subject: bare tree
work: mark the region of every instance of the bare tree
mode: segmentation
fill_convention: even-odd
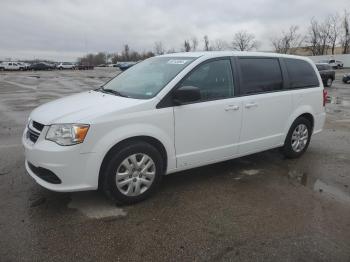
[[[165,52],[163,45],[161,41],[158,41],[154,43],[154,51],[156,55],[163,55]]]
[[[255,37],[254,35],[249,33],[246,31],[242,30],[234,34],[233,40],[232,43],[232,47],[234,50],[245,51],[249,51],[258,47],[258,43],[255,39]]]
[[[317,21],[313,19],[310,22],[310,26],[309,26],[307,39],[308,43],[309,44],[307,48],[309,49],[312,55],[319,55],[319,41],[320,43],[319,36],[319,25]]]
[[[328,17],[321,23],[319,22],[313,18],[312,18],[310,22],[310,26],[307,34],[308,44],[309,44],[308,49],[311,51],[312,55],[322,55],[327,54],[327,52],[329,48],[331,32],[332,25],[331,22],[330,17]]]
[[[350,52],[350,28],[349,13],[345,9],[342,25],[342,37],[341,42],[343,51],[342,49],[342,54],[346,54]]]
[[[130,49],[128,44],[125,44],[124,47],[124,49],[122,53],[122,57],[123,55],[124,57],[127,61],[130,59],[130,55],[129,53]]]
[[[280,37],[276,38],[274,38],[271,42],[275,50],[275,52],[279,53],[290,54],[294,54],[298,48],[303,44],[304,38],[299,34],[298,33],[298,26],[292,25],[294,26],[290,26],[289,30],[286,32],[282,31],[282,33]]]
[[[338,42],[338,40],[340,32],[340,26],[338,22],[340,19],[339,14],[329,15],[330,27],[329,39],[331,46],[332,55],[334,55],[335,49],[335,47]]]
[[[224,40],[218,39],[214,42],[214,45],[212,49],[217,51],[221,51],[227,49],[228,49],[228,45]]]
[[[192,45],[191,44],[192,51],[196,51],[196,50],[198,46],[198,41],[196,37],[192,37],[191,41]]]
[[[204,50],[206,51],[210,51],[209,39],[207,35],[206,35],[203,37],[204,41]]]
[[[169,50],[165,53],[169,54],[172,53],[176,53],[176,50],[173,48],[172,48],[168,49]]]
[[[321,55],[327,54],[329,47],[330,34],[331,30],[331,26],[330,17],[327,17],[320,26],[320,51]]]
[[[191,50],[190,42],[187,40],[185,40],[184,43],[184,48],[185,52],[190,52]]]

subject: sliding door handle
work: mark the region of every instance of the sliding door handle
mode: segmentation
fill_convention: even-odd
[[[245,104],[245,108],[249,108],[248,109],[253,107],[257,107],[259,105],[253,102],[251,103],[249,103]]]
[[[239,106],[235,105],[228,105],[225,109],[225,111],[232,111],[230,110],[235,111],[239,110]]]

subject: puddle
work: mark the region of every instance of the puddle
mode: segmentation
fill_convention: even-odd
[[[325,194],[339,201],[342,201],[350,203],[350,196],[344,192],[337,188],[333,186],[329,185],[318,179],[315,183],[314,186],[314,191],[321,192],[319,193]]]
[[[331,104],[341,105],[346,106],[350,106],[350,101],[345,100],[341,97],[336,97],[338,96],[332,97],[334,96],[328,96],[327,98],[327,102]]]
[[[248,169],[241,171],[241,175],[238,176],[233,179],[238,180],[242,180],[240,179],[244,178],[244,176],[251,176],[258,175],[261,171],[257,169]]]
[[[97,219],[115,217],[124,217],[128,214],[122,209],[117,207],[110,202],[102,195],[95,192],[78,192],[80,193],[75,193],[71,195],[72,201],[68,204],[68,208],[76,209],[82,213],[87,217]]]
[[[251,169],[249,170],[244,170],[243,169],[242,174],[250,176],[259,174],[260,172],[260,170],[255,169]]]
[[[299,184],[306,186],[307,184],[307,174],[308,173],[295,170],[292,170],[288,172],[288,178],[293,181],[298,183]]]

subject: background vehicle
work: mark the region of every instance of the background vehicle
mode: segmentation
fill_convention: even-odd
[[[346,74],[345,74],[342,79],[344,83],[350,83],[350,73]]]
[[[343,62],[341,61],[336,60],[332,59],[328,59],[326,60],[322,60],[317,63],[324,63],[329,64],[332,68],[337,69],[343,68]]]
[[[24,70],[22,71],[27,70],[28,70],[30,65],[30,64],[22,62],[16,62],[19,66],[19,70]]]
[[[52,70],[53,68],[50,64],[43,62],[38,62],[40,63],[35,63],[29,66],[29,70]]]
[[[118,66],[120,70],[124,71],[128,69],[136,64],[136,62],[125,62],[120,64],[118,65],[120,66]]]
[[[335,79],[335,72],[329,64],[321,63],[317,63],[316,66],[319,72],[323,82],[324,86],[329,87],[331,87],[333,82]]]
[[[2,62],[0,65],[0,69],[5,70],[20,70],[20,65],[19,65],[15,62]]]
[[[75,69],[76,65],[74,63],[68,62],[62,62],[58,64],[57,67],[59,70],[68,69]]]
[[[81,63],[77,64],[76,68],[79,70],[90,70],[94,69],[94,66],[87,63]]]
[[[316,67],[308,58],[276,54],[239,52],[213,52],[193,53],[187,52],[150,58],[136,65],[95,90],[60,99],[38,107],[31,113],[28,125],[23,135],[26,159],[26,170],[41,185],[54,191],[71,191],[101,189],[111,198],[124,203],[133,203],[143,200],[155,191],[163,175],[243,156],[279,147],[287,158],[297,158],[307,150],[312,135],[322,131],[325,119],[325,102],[326,94]]]

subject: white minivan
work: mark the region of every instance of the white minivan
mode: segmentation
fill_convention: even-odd
[[[295,56],[266,53],[236,52],[189,52],[163,55],[147,59],[115,77],[100,88],[56,100],[36,108],[31,114],[23,135],[23,142],[25,149],[25,166],[27,171],[40,185],[51,190],[64,192],[101,189],[110,197],[118,202],[133,203],[146,198],[155,190],[163,175],[239,157],[274,148],[280,147],[286,156],[292,158],[298,157],[306,151],[312,135],[321,131],[325,121],[325,93],[321,79],[313,62],[307,58]]]

